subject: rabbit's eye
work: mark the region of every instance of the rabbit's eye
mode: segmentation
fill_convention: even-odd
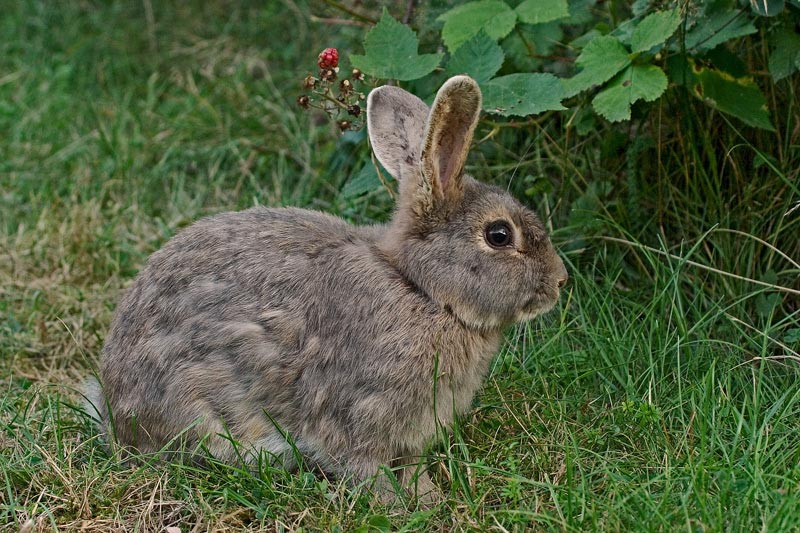
[[[484,236],[487,243],[494,248],[501,248],[509,246],[512,242],[512,230],[507,222],[500,220],[489,223],[486,227]]]

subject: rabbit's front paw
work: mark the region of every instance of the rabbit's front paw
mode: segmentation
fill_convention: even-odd
[[[438,485],[434,483],[427,472],[422,472],[408,484],[407,489],[411,496],[415,496],[420,507],[424,509],[430,509],[444,502],[445,497]]]

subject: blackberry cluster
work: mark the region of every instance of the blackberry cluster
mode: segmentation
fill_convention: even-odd
[[[353,69],[351,77],[339,80],[338,50],[334,48],[326,48],[319,54],[317,63],[319,71],[316,77],[309,73],[301,83],[305,93],[300,95],[297,99],[297,104],[304,109],[322,109],[334,121],[342,132],[349,130],[358,130],[362,128],[364,123],[363,105],[366,97],[364,93],[357,90],[356,84],[364,81],[364,75],[359,69]]]

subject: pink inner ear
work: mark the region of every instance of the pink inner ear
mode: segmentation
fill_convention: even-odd
[[[455,177],[461,169],[456,167],[463,151],[464,137],[464,132],[456,133],[444,133],[439,141],[439,179],[444,190],[447,187],[450,180]]]

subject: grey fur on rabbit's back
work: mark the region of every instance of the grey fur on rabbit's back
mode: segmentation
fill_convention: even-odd
[[[567,275],[537,216],[500,189],[478,182],[462,172],[480,109],[480,91],[472,79],[460,75],[445,82],[430,111],[421,100],[394,86],[375,89],[368,99],[368,130],[375,154],[401,186],[395,215],[387,225],[356,227],[325,213],[293,208],[258,208],[206,218],[187,228],[151,256],[118,307],[103,350],[98,383],[90,385],[89,396],[104,431],[122,444],[146,453],[177,449],[194,450],[201,444],[217,458],[233,461],[267,452],[291,468],[293,455],[287,435],[307,460],[321,468],[357,482],[377,474],[382,466],[414,465],[439,424],[446,426],[469,408],[508,325],[534,317],[554,306]],[[434,490],[427,476],[419,478],[419,491]]]

